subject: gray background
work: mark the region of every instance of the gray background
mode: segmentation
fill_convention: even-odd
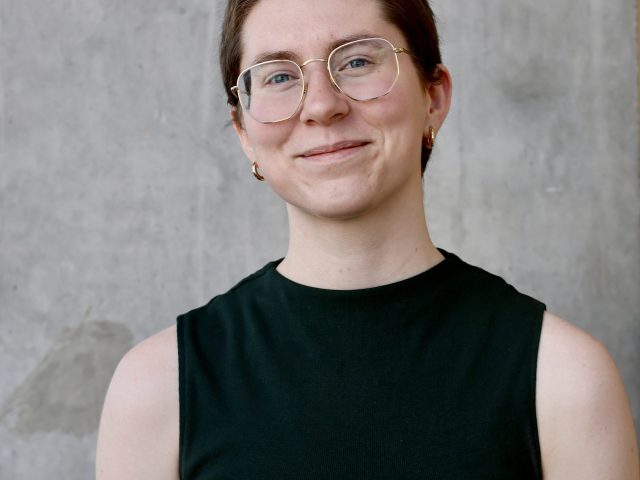
[[[252,177],[230,126],[219,80],[216,47],[222,3],[208,0],[0,0],[0,368],[0,477],[86,479],[93,475],[96,430],[104,393],[117,359],[133,344],[172,323],[176,315],[200,305],[267,261],[284,255],[287,235],[285,211],[277,197]],[[454,77],[454,103],[428,171],[426,205],[435,244],[506,278],[519,289],[546,302],[549,309],[588,331],[608,346],[624,377],[637,422],[640,415],[640,203],[636,85],[635,0],[436,0],[446,62]]]

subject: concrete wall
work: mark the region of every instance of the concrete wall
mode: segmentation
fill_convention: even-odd
[[[276,197],[253,179],[229,126],[217,70],[216,49],[221,3],[207,0],[1,0],[0,5],[0,215],[0,479],[45,478],[84,479],[92,477],[97,424],[103,396],[117,359],[134,343],[172,323],[176,315],[201,304],[265,262],[284,254],[287,234],[284,209]],[[434,0],[443,36],[444,55],[455,79],[454,107],[439,140],[426,182],[428,214],[435,243],[505,277],[518,288],[545,301],[550,309],[590,332],[607,345],[623,373],[637,420],[640,414],[640,243],[635,21],[635,0],[461,0]]]

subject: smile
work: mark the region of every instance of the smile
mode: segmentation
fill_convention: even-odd
[[[317,147],[306,151],[298,156],[311,160],[337,160],[350,155],[359,151],[371,142],[359,140],[354,141],[344,141],[333,144]]]

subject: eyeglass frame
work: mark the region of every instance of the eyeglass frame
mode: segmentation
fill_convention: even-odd
[[[405,53],[409,55],[413,55],[409,49],[402,47],[395,47],[389,40],[379,37],[368,37],[347,42],[338,46],[331,51],[326,59],[318,58],[309,59],[301,64],[289,59],[275,59],[257,63],[248,67],[241,71],[237,78],[236,83],[230,90],[238,99],[239,103],[244,111],[246,110],[239,94],[240,87],[239,86],[241,77],[251,69],[260,66],[278,62],[288,62],[293,64],[299,69],[303,83],[303,88],[296,107],[289,116],[281,119],[271,121],[263,122],[254,118],[250,112],[246,112],[259,123],[266,124],[278,123],[290,119],[298,113],[306,95],[308,88],[308,83],[305,79],[303,68],[307,65],[314,62],[325,62],[330,79],[333,86],[338,92],[355,101],[368,101],[380,98],[389,94],[395,85],[400,75],[400,67],[398,57],[398,53]],[[342,90],[334,78],[330,68],[330,61],[332,56],[337,50],[350,45],[369,40],[380,40],[391,46],[395,58],[397,73],[389,89],[383,94],[368,99],[360,100],[352,97]]]

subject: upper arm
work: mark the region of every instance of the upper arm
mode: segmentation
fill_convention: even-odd
[[[545,480],[599,479],[618,480],[640,480],[637,443],[631,412],[622,381],[615,364],[605,347],[589,334],[545,311],[539,351],[536,401],[542,460]]]
[[[106,396],[101,418],[98,439],[96,461],[96,480],[120,480],[139,479],[178,480],[178,441],[179,433],[178,378],[176,330],[174,325],[146,340],[129,351],[120,362],[114,374]]]

